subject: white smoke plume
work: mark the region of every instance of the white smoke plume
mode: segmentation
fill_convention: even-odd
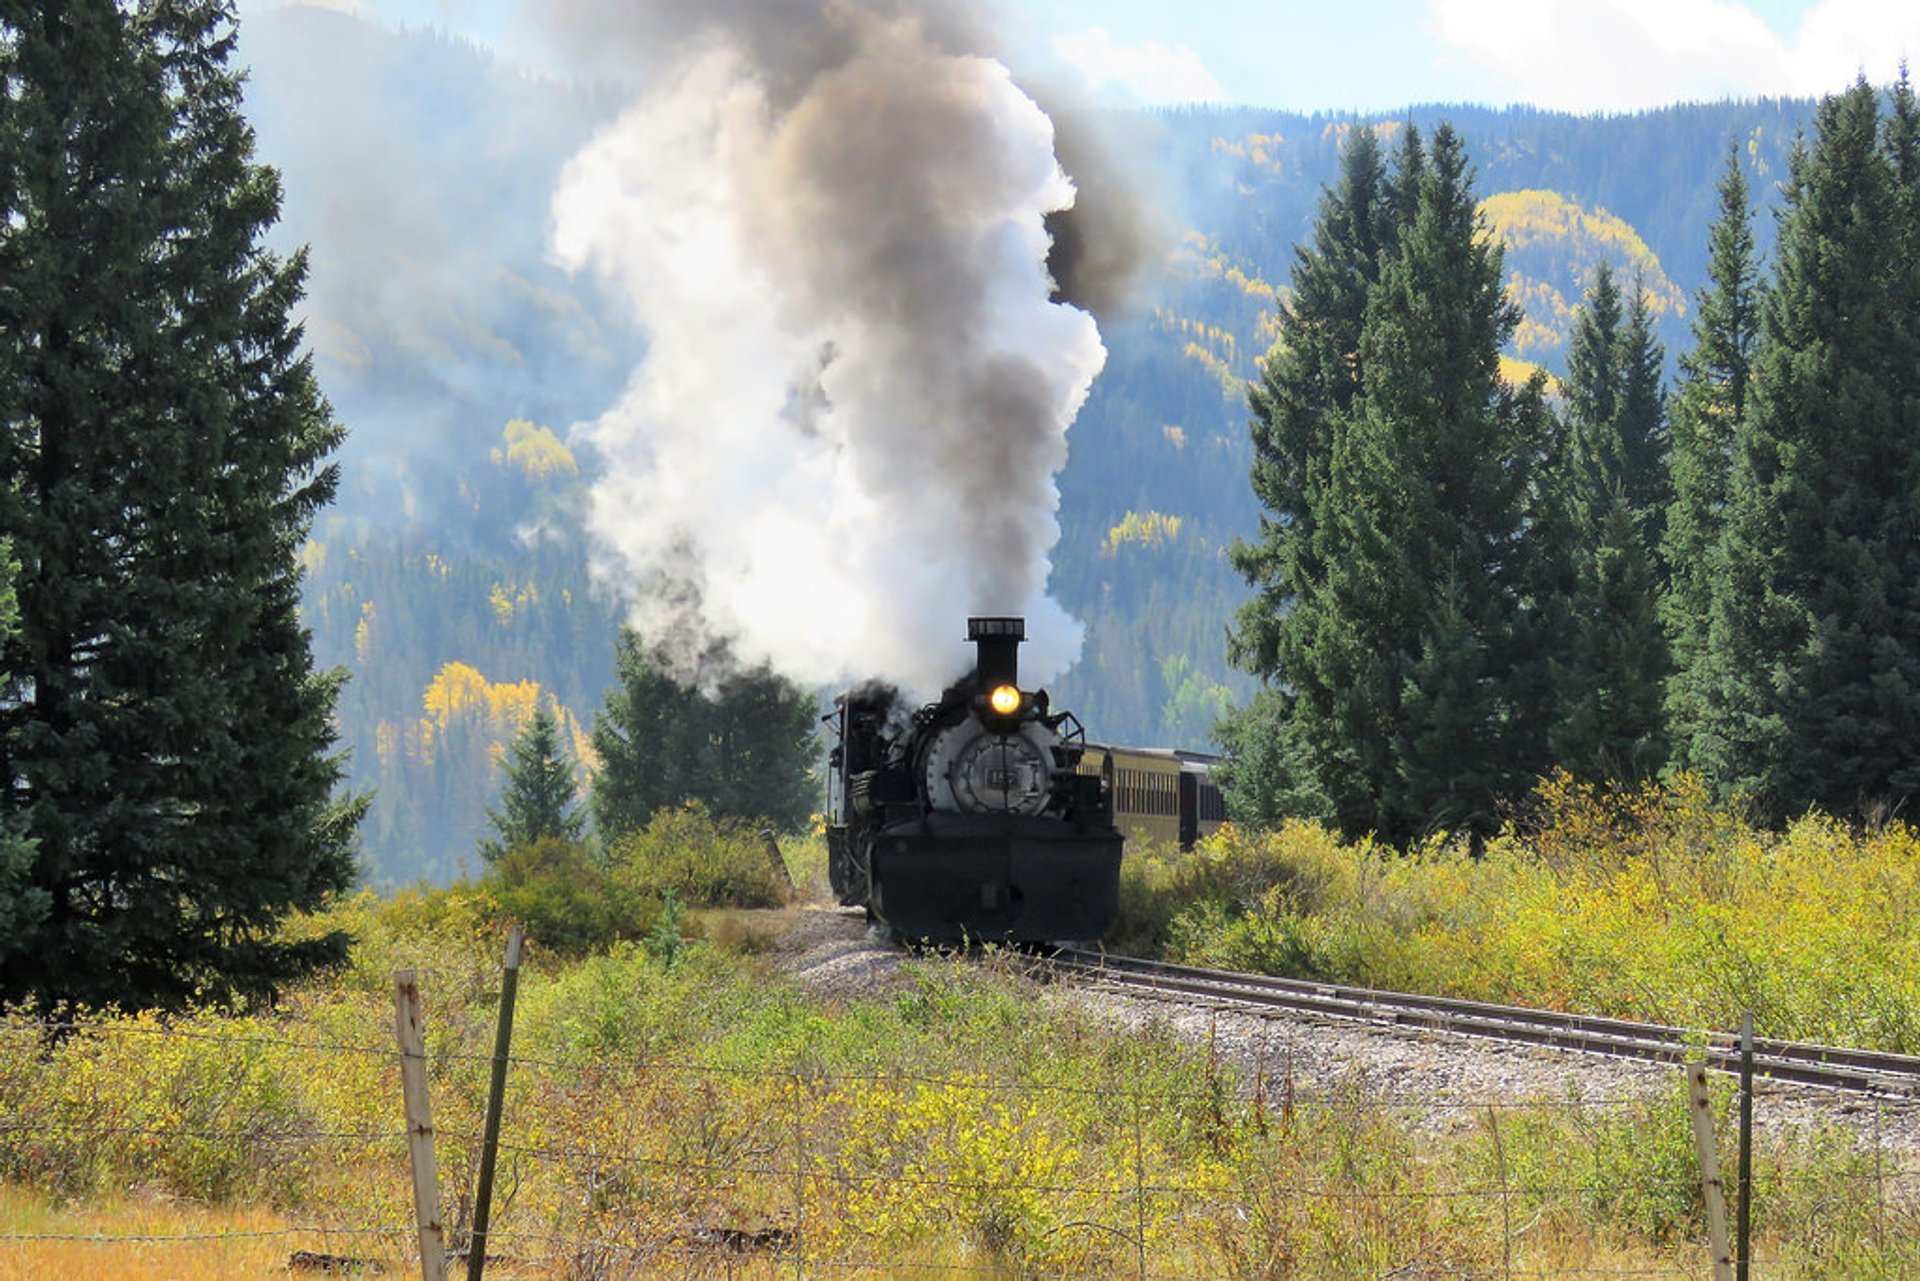
[[[687,666],[718,641],[741,663],[763,662],[812,685],[879,677],[930,691],[965,667],[964,618],[971,613],[1023,613],[1029,620],[1023,675],[1042,680],[1077,655],[1082,628],[1045,594],[1067,432],[1106,356],[1092,316],[1053,297],[1047,220],[1073,205],[1076,191],[1056,160],[1054,125],[954,9],[929,3],[765,0],[623,4],[573,2],[562,26],[603,50],[650,50],[643,95],[567,164],[553,203],[555,255],[564,267],[591,273],[628,303],[649,344],[621,401],[580,433],[605,461],[590,521],[606,552],[603,567],[633,599],[633,623]]]

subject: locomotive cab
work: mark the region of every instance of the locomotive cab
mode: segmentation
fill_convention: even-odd
[[[1108,794],[1100,779],[1077,771],[1085,737],[1071,713],[1054,713],[1045,691],[1027,691],[1019,685],[1017,654],[1024,637],[1024,619],[970,618],[968,639],[977,646],[975,670],[903,724],[895,724],[890,691],[859,691],[842,697],[836,714],[841,739],[834,756],[835,805],[829,831],[830,875],[842,903],[861,904],[894,934],[908,939],[1048,941],[1094,939],[1106,931],[1117,915],[1121,835],[1114,826]]]

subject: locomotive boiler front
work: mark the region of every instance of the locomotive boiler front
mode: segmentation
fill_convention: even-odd
[[[1101,781],[1076,772],[1084,737],[1071,714],[1052,712],[1044,691],[1023,691],[1018,680],[1018,647],[1024,639],[1024,619],[992,617],[968,620],[977,660],[973,673],[912,716],[910,725],[888,730],[886,711],[874,695],[849,695],[840,702],[841,743],[835,754],[839,812],[829,830],[830,866],[843,902],[859,902],[895,934],[911,939],[1041,941],[1098,938],[1117,916],[1120,843]]]
[[[969,639],[976,644],[977,662],[970,692],[963,685],[952,699],[948,717],[938,719],[919,740],[916,763],[920,786],[929,808],[938,811],[1039,815],[1053,808],[1056,770],[1077,760],[1078,749],[1064,743],[1055,725],[1047,723],[1044,694],[1028,695],[1019,688],[1017,647],[1024,639],[1024,619],[978,618],[970,620]]]

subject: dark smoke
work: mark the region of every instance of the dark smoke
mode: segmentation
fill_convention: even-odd
[[[1064,110],[1052,121],[997,59],[976,10],[940,0],[843,0],[816,6],[778,0],[569,1],[541,10],[576,51],[628,62],[643,89],[634,105],[569,163],[555,200],[555,253],[562,265],[593,271],[629,304],[650,345],[622,401],[586,433],[608,463],[592,515],[617,581],[654,585],[634,610],[642,634],[725,638],[742,660],[820,682],[873,672],[928,690],[954,667],[957,621],[970,613],[1027,613],[1033,620],[1036,671],[1058,670],[1077,648],[1079,628],[1045,595],[1067,431],[1105,357],[1091,313],[1116,309],[1149,241],[1130,188],[1097,142],[1089,114]]]
[[[1171,229],[1154,206],[1141,198],[1135,177],[1122,168],[1096,114],[1065,92],[1023,85],[1054,123],[1056,156],[1077,190],[1073,207],[1048,214],[1045,226],[1053,242],[1047,263],[1058,300],[1087,310],[1104,323],[1114,320],[1132,299],[1144,269],[1165,254],[1171,242]]]

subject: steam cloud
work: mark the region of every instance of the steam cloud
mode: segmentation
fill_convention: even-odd
[[[563,267],[592,273],[627,304],[649,338],[646,355],[617,405],[582,431],[607,464],[589,517],[611,574],[635,599],[634,624],[690,671],[713,643],[811,684],[877,676],[932,691],[964,665],[963,620],[968,613],[1024,613],[1029,620],[1026,674],[1044,678],[1077,654],[1082,630],[1044,592],[1068,428],[1106,357],[1092,316],[1063,300],[1105,304],[1138,255],[1120,186],[1096,181],[1102,198],[1083,211],[1057,159],[1054,123],[987,51],[986,35],[954,5],[903,1],[683,0],[568,0],[559,15],[577,53],[641,59],[646,93],[567,164],[554,200],[553,250]],[[1050,226],[1073,259],[1049,272]],[[1085,142],[1068,143],[1093,173],[1096,158]]]

